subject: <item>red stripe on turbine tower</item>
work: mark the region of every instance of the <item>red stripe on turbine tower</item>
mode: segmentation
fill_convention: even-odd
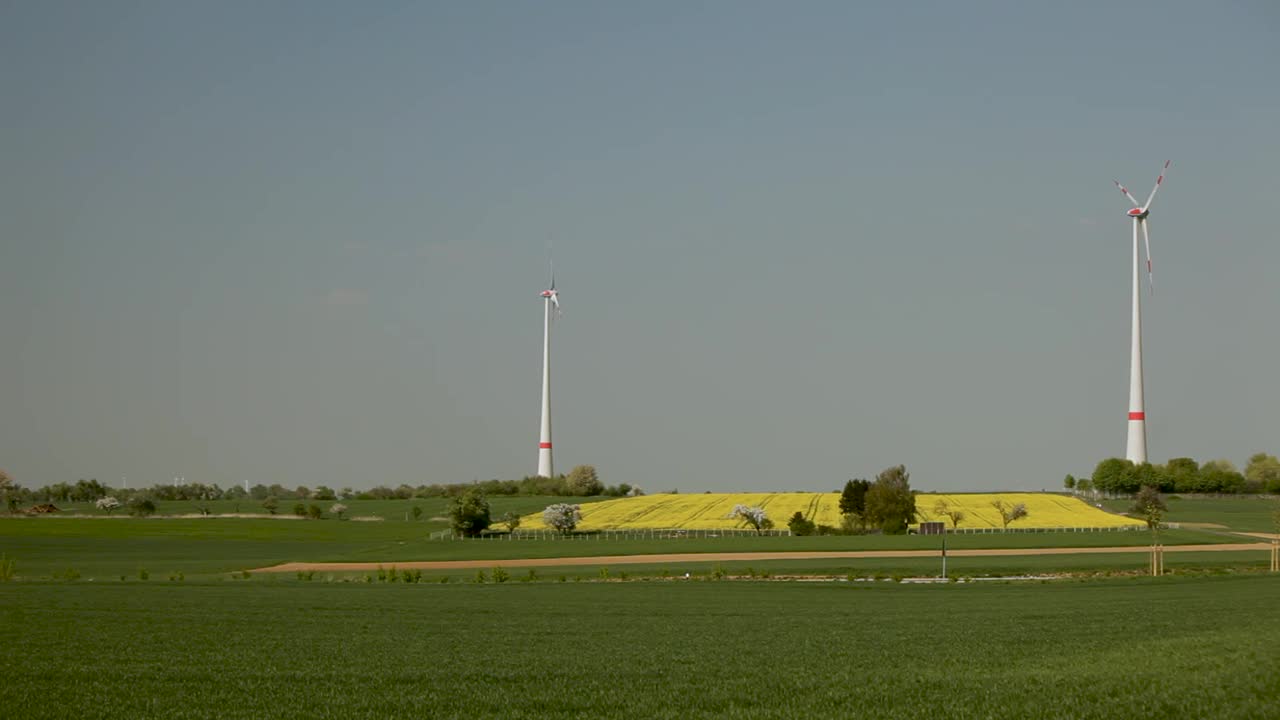
[[[551,449],[552,447],[552,443],[548,442],[542,442],[538,445],[540,449]]]
[[[1145,412],[1129,412],[1128,419],[1132,421],[1135,420],[1145,420]]]

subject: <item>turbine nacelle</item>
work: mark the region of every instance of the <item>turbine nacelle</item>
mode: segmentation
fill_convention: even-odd
[[[1149,210],[1142,208],[1133,208],[1128,211],[1127,215],[1135,219],[1146,219],[1149,215]]]

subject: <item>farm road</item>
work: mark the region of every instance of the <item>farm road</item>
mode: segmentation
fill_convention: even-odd
[[[252,570],[257,573],[312,571],[367,571],[393,565],[400,569],[441,570],[457,570],[500,567],[509,568],[598,565],[665,564],[703,562],[737,562],[741,561],[878,558],[917,558],[940,557],[939,550],[883,551],[747,552],[585,556],[573,557],[436,561],[348,562],[313,563],[295,562]],[[947,550],[950,557],[1110,554],[1144,554],[1149,552],[1149,546],[1122,546],[1118,547],[1068,548],[961,549]],[[1249,543],[1200,545],[1171,545],[1164,548],[1166,553],[1181,552],[1261,551],[1270,549],[1271,543]]]

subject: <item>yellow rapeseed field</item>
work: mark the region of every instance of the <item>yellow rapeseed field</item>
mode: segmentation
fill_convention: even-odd
[[[798,510],[816,524],[840,526],[839,493],[711,493],[707,494],[659,494],[582,504],[580,530],[632,529],[724,529],[745,527],[742,522],[728,517],[735,505],[761,506],[778,528],[785,528],[788,519]],[[945,520],[951,526],[951,521],[937,512],[940,502],[965,514],[959,528],[1001,528],[1000,516],[991,503],[999,499],[1010,505],[1022,503],[1027,506],[1028,516],[1011,524],[1009,528],[1112,527],[1141,524],[1135,520],[1114,515],[1093,507],[1076,498],[1044,493],[996,493],[990,494],[921,494],[917,496],[918,521]],[[546,529],[539,512],[522,518],[521,529]]]

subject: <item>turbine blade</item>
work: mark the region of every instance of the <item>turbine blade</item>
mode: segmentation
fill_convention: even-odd
[[[552,292],[550,299],[555,309],[555,314],[558,319],[562,316],[562,311],[558,297],[558,293]]]
[[[1146,261],[1148,274],[1149,293],[1153,295],[1154,289],[1152,267],[1152,262],[1150,248],[1149,237],[1146,219],[1141,219],[1139,223],[1141,227],[1144,240]]]
[[[1119,190],[1133,203],[1134,207],[1140,208],[1141,207],[1138,202],[1130,193],[1117,179],[1113,181]]]
[[[1154,198],[1163,181],[1165,173],[1170,166],[1171,160],[1167,160],[1163,167],[1161,172],[1158,177],[1156,183],[1147,200],[1146,204],[1142,206],[1145,211],[1149,209]]]

